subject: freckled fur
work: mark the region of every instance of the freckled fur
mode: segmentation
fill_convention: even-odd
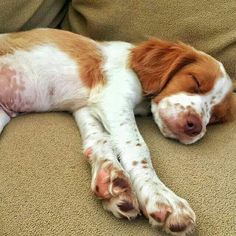
[[[137,161],[133,161],[132,163],[134,166],[138,164],[138,162]]]
[[[144,159],[140,162],[143,164],[147,164],[147,160]]]

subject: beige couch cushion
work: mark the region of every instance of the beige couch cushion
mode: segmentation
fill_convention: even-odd
[[[53,27],[51,28],[57,27],[65,15],[67,8],[67,2],[69,1],[63,0],[5,0],[0,0],[0,33],[13,32],[22,30],[26,30],[38,27]]]
[[[14,236],[18,235],[35,236],[33,235],[53,236],[58,235],[63,236],[67,235],[84,236],[141,236],[145,235],[158,236],[157,231],[150,227],[147,220],[142,217],[133,221],[118,219],[103,210],[100,202],[90,192],[90,167],[82,154],[81,141],[77,127],[71,115],[64,113],[50,113],[48,114],[34,114],[22,116],[14,119],[5,129],[0,138],[0,235]],[[194,236],[233,236],[235,232],[235,214],[236,210],[235,197],[235,180],[236,166],[235,159],[236,147],[235,143],[236,137],[236,128],[235,123],[209,127],[207,135],[199,142],[190,146],[185,146],[175,141],[164,138],[161,134],[151,118],[138,118],[138,123],[142,134],[150,149],[155,169],[162,180],[175,192],[189,201],[197,216],[197,226]]]
[[[214,56],[223,62],[228,72],[232,78],[236,80],[236,4],[235,0],[210,0],[206,1],[202,0],[194,0],[182,1],[150,0],[146,1],[140,0],[117,0],[113,1],[109,0],[90,1],[86,0],[72,0],[67,16],[62,24],[62,28],[86,35],[98,40],[123,40],[131,42],[138,42],[146,39],[151,36],[153,36],[164,39],[175,40],[180,40],[190,44]]]
[[[135,236],[152,235],[165,235],[151,228],[147,220],[142,217],[131,222],[117,219],[102,209],[100,202],[90,192],[90,167],[83,157],[79,132],[72,117],[65,113],[50,113],[48,114],[32,114],[13,119],[0,136],[0,235],[9,236],[23,235],[27,236],[46,235],[116,236],[125,235]],[[129,1],[118,0],[112,1],[108,0],[90,1],[81,0],[73,2],[62,26],[67,29],[93,37],[100,40],[125,40],[133,42],[141,41],[152,35],[173,40],[183,40],[220,58],[225,64],[231,76],[235,78],[235,21],[236,17],[235,0],[179,1],[152,0],[146,1],[137,0]],[[175,192],[189,201],[197,216],[197,226],[194,236],[232,236],[236,233],[235,222],[236,202],[235,204],[236,168],[235,156],[236,150],[236,127],[235,122],[217,126],[211,126],[206,136],[199,142],[190,146],[184,146],[172,140],[166,139],[161,135],[151,118],[138,118],[139,127],[151,151],[155,168],[163,181]],[[55,0],[39,0],[35,1],[21,0],[1,0],[0,5],[0,32],[8,32],[37,27],[55,27],[63,17],[66,8],[65,1]]]

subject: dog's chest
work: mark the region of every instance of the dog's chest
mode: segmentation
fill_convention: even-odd
[[[132,44],[121,42],[108,42],[101,46],[101,50],[103,54],[104,60],[103,68],[103,72],[106,78],[106,84],[102,90],[102,99],[107,99],[111,101],[111,102],[116,101],[117,105],[127,101],[134,107],[141,102],[143,98],[142,89],[140,82],[137,76],[134,72],[130,67],[129,62],[131,49],[134,48]]]

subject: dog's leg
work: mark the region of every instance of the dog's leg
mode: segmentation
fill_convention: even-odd
[[[10,121],[10,117],[0,108],[0,135],[3,129],[9,122]]]
[[[138,198],[140,206],[144,214],[149,220],[150,223],[154,226],[162,226],[166,231],[175,235],[185,235],[185,233],[189,232],[193,229],[195,221],[195,215],[187,201],[179,197],[162,183],[160,179],[157,176],[151,162],[149,151],[144,141],[137,128],[132,108],[127,107],[126,102],[119,106],[119,103],[112,105],[110,99],[107,104],[100,104],[99,115],[104,117],[102,119],[105,126],[109,131],[113,141],[120,154],[120,161],[125,170],[129,173],[133,186]]]
[[[92,167],[92,181],[91,186],[92,190],[99,198],[103,199],[103,205],[105,209],[112,212],[117,217],[125,217],[129,219],[136,217],[139,212],[139,208],[137,199],[132,189],[132,186],[128,175],[121,166],[113,150],[109,135],[104,130],[101,125],[90,113],[89,108],[83,108],[73,113],[80,131],[83,141],[84,153]]]

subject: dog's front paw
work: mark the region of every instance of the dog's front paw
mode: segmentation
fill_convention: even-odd
[[[152,195],[151,194],[144,200],[141,207],[144,214],[149,220],[150,223],[154,226],[159,226],[163,228],[167,233],[174,235],[186,235],[186,233],[192,232],[194,227],[196,218],[194,213],[187,201],[177,196],[172,192],[164,191],[162,194],[160,191]]]
[[[134,218],[140,213],[139,208],[138,202],[136,196],[133,191],[130,180],[128,176],[122,169],[120,166],[116,165],[110,161],[104,160],[98,164],[97,168],[95,168],[93,175],[92,185],[92,189],[96,196],[103,200],[103,205],[105,209],[113,213],[118,218],[124,217],[130,219]]]

